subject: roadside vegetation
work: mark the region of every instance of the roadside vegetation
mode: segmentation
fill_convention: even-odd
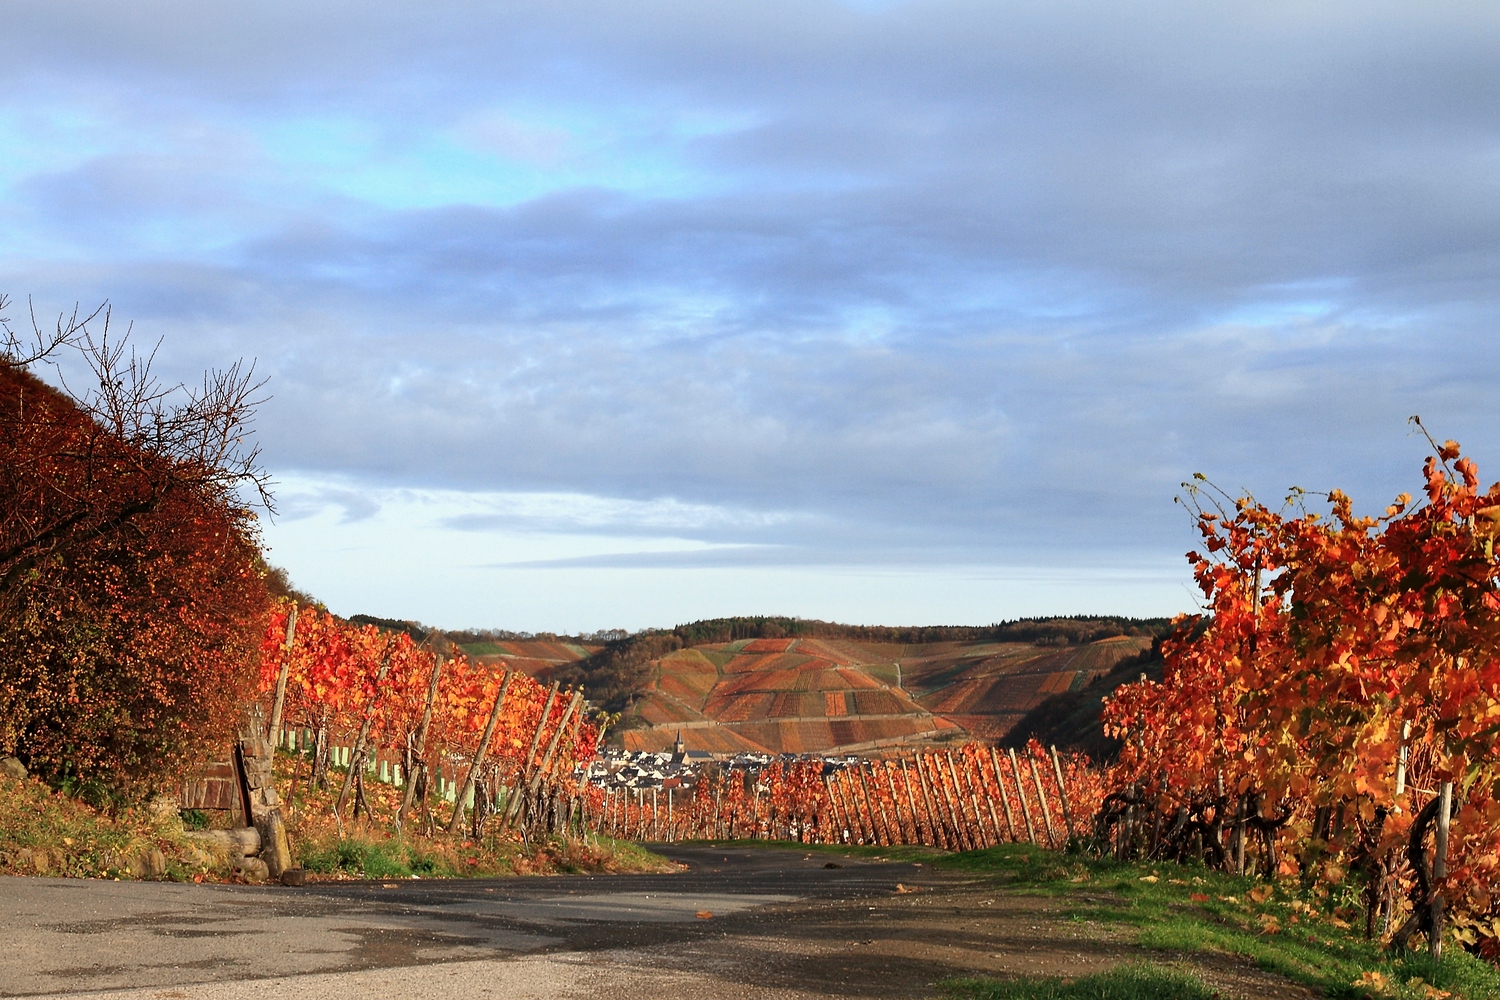
[[[75,795],[57,791],[34,777],[18,778],[0,774],[0,874],[125,879],[137,878],[162,878],[179,881],[224,881],[232,876],[232,866],[227,850],[189,835],[173,801],[107,811],[91,806]]]
[[[175,798],[159,798],[140,805],[92,806],[73,790],[54,788],[34,776],[19,779],[0,772],[0,875],[214,882],[247,881],[246,873],[231,847],[201,834],[227,822],[227,814],[177,810]],[[288,829],[295,860],[311,880],[488,877],[565,873],[608,873],[674,870],[672,863],[633,843],[595,836],[545,839],[528,843],[517,837],[491,836],[477,841],[461,837],[400,835],[392,823],[362,819],[338,828],[329,815],[328,792],[308,792],[304,786],[297,798]],[[369,792],[379,814],[394,815],[396,802],[389,786],[374,785]]]
[[[674,871],[674,864],[634,843],[589,834],[526,840],[517,829],[498,830],[494,824],[484,836],[447,835],[442,828],[446,816],[414,810],[403,831],[394,822],[400,803],[400,790],[390,785],[372,782],[364,790],[375,818],[366,816],[341,824],[334,819],[332,805],[338,781],[327,789],[309,788],[304,773],[301,781],[294,781],[297,758],[285,754],[278,757],[278,786],[288,790],[287,825],[295,862],[314,879],[489,877],[538,874]],[[342,776],[343,768],[333,769],[335,777]]]
[[[947,995],[978,1000],[1166,1000],[1216,1000],[1220,995],[1197,978],[1185,972],[1145,963],[1118,967],[1103,973],[1079,977],[1070,980],[1056,977],[1024,977],[1004,981],[978,978],[952,980],[945,984]]]
[[[938,858],[935,866],[1001,878],[1016,891],[1045,894],[1068,900],[1070,920],[1128,931],[1138,945],[1169,960],[1205,953],[1233,954],[1334,998],[1478,999],[1500,997],[1500,970],[1476,957],[1452,948],[1436,963],[1425,952],[1391,955],[1380,940],[1365,940],[1359,900],[1364,887],[1352,879],[1341,885],[1291,880],[1271,883],[1228,875],[1199,866],[1132,863],[1045,851],[1020,844]],[[1067,997],[1041,981],[1032,993],[984,992],[991,987],[978,981],[952,984],[956,995],[979,997]],[[1123,981],[1114,991],[1079,994],[1094,997],[1166,997],[1193,996],[1177,992],[1141,992],[1149,987]]]

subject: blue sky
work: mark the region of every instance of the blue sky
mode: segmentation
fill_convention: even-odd
[[[1195,604],[1182,554],[1195,540],[1174,494],[1193,471],[1274,500],[1291,486],[1346,489],[1372,508],[1414,485],[1424,449],[1407,416],[1462,441],[1485,469],[1495,452],[1496,317],[1500,300],[1500,13],[1490,4],[763,3],[301,4],[63,3],[9,5],[7,58],[0,61],[0,291],[47,312],[107,299],[179,378],[246,356],[273,380],[258,426],[281,506],[264,527],[272,558],[337,611],[529,630],[636,628],[723,614],[777,613],[891,624],[973,622],[1049,613],[1172,614]]]

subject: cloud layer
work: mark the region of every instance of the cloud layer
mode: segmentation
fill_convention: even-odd
[[[479,498],[430,515],[453,540],[499,531],[676,541],[690,556],[614,546],[481,562],[585,574],[589,565],[785,566],[1154,566],[1193,542],[1172,494],[1193,470],[1273,498],[1288,485],[1347,488],[1374,505],[1413,483],[1423,450],[1403,422],[1413,412],[1484,459],[1492,451],[1500,229],[1500,100],[1492,60],[1500,14],[1488,5],[1154,5],[1150,11],[1083,3],[699,4],[260,4],[228,11],[174,2],[128,6],[76,2],[20,5],[8,16],[9,54],[0,70],[0,288],[49,308],[109,297],[181,374],[249,354],[274,378],[260,427],[272,466],[298,481],[283,523],[331,509],[349,530],[375,522],[382,489],[427,489]],[[312,565],[337,605],[339,555],[304,540],[281,561]],[[568,610],[584,626],[615,624],[607,597]],[[415,599],[415,583],[390,583],[387,608]]]

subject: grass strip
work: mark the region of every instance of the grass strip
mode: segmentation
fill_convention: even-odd
[[[984,978],[954,978],[940,984],[946,996],[976,1000],[1215,1000],[1219,995],[1190,974],[1146,963],[1119,966],[1112,970],[1071,979],[1052,977],[1022,977],[1004,980]]]
[[[1044,850],[1033,846],[1009,844],[935,859],[934,867],[994,878],[1013,890],[1065,899],[1070,920],[1098,926],[1131,928],[1137,945],[1167,954],[1217,953],[1235,955],[1336,998],[1400,998],[1404,1000],[1500,1000],[1500,969],[1451,945],[1437,964],[1424,952],[1390,954],[1379,940],[1364,939],[1360,899],[1364,886],[1352,877],[1334,886],[1285,880],[1273,884],[1212,871],[1200,865],[1128,862]]]

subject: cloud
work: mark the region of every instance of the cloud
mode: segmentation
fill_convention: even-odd
[[[13,55],[0,77],[0,287],[51,307],[107,297],[149,337],[165,336],[161,364],[183,376],[240,355],[258,356],[276,396],[262,411],[261,435],[276,470],[335,479],[282,504],[289,520],[332,505],[355,524],[376,524],[368,498],[383,489],[467,491],[479,499],[439,523],[442,532],[673,539],[694,550],[540,553],[526,564],[589,559],[792,565],[942,564],[1126,563],[1193,544],[1172,494],[1193,470],[1274,499],[1289,485],[1346,487],[1374,508],[1413,482],[1424,449],[1403,423],[1415,411],[1483,456],[1497,444],[1488,391],[1499,371],[1500,99],[1488,44],[1500,15],[1482,5],[1418,9],[1391,3],[1115,8],[1079,3],[551,4],[540,7],[262,4],[230,10],[170,2],[134,7],[81,2],[22,6],[8,20]]]
[[[370,520],[381,511],[381,505],[370,492],[339,488],[321,487],[310,490],[293,487],[289,489],[279,488],[275,490],[277,503],[276,520],[292,522],[314,517],[331,508],[341,510],[340,524],[348,525]]]

